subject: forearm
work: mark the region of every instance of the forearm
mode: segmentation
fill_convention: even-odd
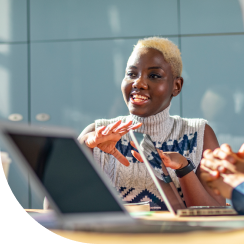
[[[207,191],[199,180],[196,174],[192,171],[183,177],[179,179],[181,187],[187,207],[192,206],[224,206],[225,204],[225,199],[223,198],[222,197],[219,201],[209,194],[209,192]]]

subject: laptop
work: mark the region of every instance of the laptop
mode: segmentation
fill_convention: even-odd
[[[52,207],[54,215],[47,217],[43,215],[36,219],[39,223],[48,228],[54,228],[76,230],[112,233],[172,233],[185,232],[199,230],[224,230],[237,227],[237,226],[223,224],[222,222],[208,224],[200,222],[150,221],[133,218],[125,208],[122,201],[118,196],[117,192],[113,187],[94,160],[91,152],[87,149],[85,145],[80,145],[77,140],[78,135],[74,131],[64,128],[48,127],[42,128],[34,126],[15,124],[6,124],[0,123],[0,135],[3,139],[6,147],[11,156],[19,166],[20,170],[28,173],[37,190],[47,197]],[[244,226],[241,220],[238,227]]]
[[[171,178],[167,169],[162,161],[152,140],[149,135],[137,132],[131,130],[129,133],[131,138],[135,144],[138,152],[142,158],[149,173],[168,209],[172,214],[179,216],[230,216],[237,215],[237,213],[232,207],[226,206],[220,207],[196,206],[187,208],[185,204],[180,196],[178,191],[174,183]]]

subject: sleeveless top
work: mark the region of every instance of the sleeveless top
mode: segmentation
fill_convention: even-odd
[[[165,152],[172,151],[179,153],[193,162],[196,167],[194,171],[195,173],[202,156],[204,131],[207,121],[203,119],[187,119],[176,116],[170,116],[169,113],[170,106],[158,114],[147,117],[139,117],[131,114],[127,116],[120,116],[116,118],[108,120],[106,119],[100,119],[95,121],[95,127],[106,126],[119,120],[123,122],[131,120],[135,123],[141,122],[142,126],[134,131],[147,134],[149,135],[157,148]],[[99,164],[102,170],[109,178],[112,184],[117,190],[122,200],[131,203],[135,203],[143,201],[149,201],[151,210],[167,210],[167,208],[155,185],[146,169],[145,164],[138,161],[132,156],[131,151],[135,149],[130,144],[129,134],[127,133],[117,142],[116,147],[128,160],[131,164],[127,167],[123,165],[113,156],[102,151],[98,148],[94,148],[93,152],[95,161]],[[180,185],[179,180],[174,171],[168,167],[167,169],[184,202],[184,199]]]

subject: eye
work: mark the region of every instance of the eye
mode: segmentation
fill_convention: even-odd
[[[152,79],[158,79],[162,77],[163,76],[153,73],[149,75],[149,78]]]
[[[127,77],[134,78],[137,76],[136,74],[130,71],[131,72],[127,72],[126,75]]]

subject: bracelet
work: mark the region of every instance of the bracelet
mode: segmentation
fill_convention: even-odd
[[[194,169],[196,168],[192,161],[189,159],[187,159],[188,163],[188,165],[180,169],[175,170],[175,172],[178,178],[181,178],[189,173]]]

